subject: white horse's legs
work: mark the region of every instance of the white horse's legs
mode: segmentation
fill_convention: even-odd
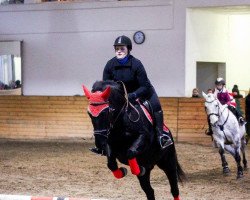
[[[240,141],[237,141],[235,145],[235,147],[234,147],[231,145],[225,145],[225,150],[227,151],[234,157],[237,164],[237,179],[243,177],[243,169],[241,165],[241,158],[240,153],[242,149],[243,146],[241,145]],[[246,159],[243,158],[243,159],[243,165],[245,161],[246,163]],[[224,170],[224,166],[223,169],[223,173],[225,174]],[[245,151],[243,154],[243,156],[244,158]],[[227,171],[226,169],[225,171]],[[222,165],[223,167],[223,164]]]
[[[241,145],[242,143],[241,148],[241,150],[243,158],[244,171],[245,170],[249,169],[248,168],[246,157],[245,149],[246,147],[245,137],[243,136],[241,140]]]
[[[240,147],[235,147],[235,157],[234,157],[237,164],[237,179],[240,178],[244,177],[243,176],[243,169],[241,165],[241,160],[240,151]]]
[[[235,156],[235,148],[234,148],[230,145],[225,145],[225,150],[230,153],[234,158]]]
[[[223,170],[223,174],[227,175],[228,174],[230,173],[230,168],[229,170],[228,164],[226,160],[225,155],[224,145],[219,144],[219,153],[221,157],[221,159]]]

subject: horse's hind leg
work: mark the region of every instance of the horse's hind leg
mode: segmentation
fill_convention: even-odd
[[[241,141],[241,146],[242,144],[241,148],[242,156],[243,156],[243,160],[244,170],[247,170],[248,168],[246,157],[246,155],[245,151],[246,147],[245,138],[243,137]]]
[[[241,165],[241,162],[240,149],[241,148],[237,147],[235,149],[235,160],[237,164],[237,179],[240,178],[244,177],[243,176],[243,169]]]
[[[179,193],[178,182],[177,169],[176,160],[174,156],[172,159],[171,157],[171,163],[166,160],[162,159],[160,163],[158,163],[158,167],[164,171],[168,178],[170,184],[171,190],[171,194],[173,195],[174,199],[175,200],[179,200]]]
[[[233,147],[232,145],[225,145],[225,149],[234,157],[237,164],[237,178],[242,178],[243,176],[243,169],[241,165],[241,163],[240,148],[239,143],[236,144],[239,144],[235,146],[237,147]]]
[[[230,173],[230,168],[229,170],[228,164],[225,157],[225,152],[223,148],[221,146],[219,149],[219,153],[221,157],[221,159],[223,170],[223,174],[227,175],[228,174]]]
[[[155,200],[154,190],[151,185],[150,182],[150,177],[151,169],[147,169],[144,175],[142,176],[137,176],[138,179],[140,183],[141,188],[142,188],[145,193],[147,197],[147,200]]]
[[[177,174],[176,170],[166,170],[164,171],[168,178],[171,188],[171,192],[174,198],[174,200],[179,200],[179,194],[178,181]]]

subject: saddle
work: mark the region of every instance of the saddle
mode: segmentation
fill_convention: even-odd
[[[151,105],[149,101],[147,100],[143,100],[137,99],[137,102],[141,108],[144,114],[150,123],[154,126],[154,120],[155,118],[153,110]],[[169,129],[165,124],[164,122],[163,125],[163,131],[167,133],[169,133]]]

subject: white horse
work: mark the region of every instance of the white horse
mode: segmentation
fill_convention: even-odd
[[[228,109],[227,105],[222,105],[218,99],[212,94],[206,94],[203,92],[203,96],[205,99],[205,104],[206,112],[210,121],[212,128],[213,134],[212,136],[214,140],[216,145],[219,149],[219,151],[221,158],[223,170],[223,174],[228,174],[230,171],[224,154],[225,150],[231,154],[234,157],[237,164],[237,178],[243,178],[243,169],[241,165],[241,153],[242,151],[243,159],[244,169],[247,169],[247,162],[245,152],[245,148],[246,146],[244,134],[245,134],[245,125],[239,125],[238,121],[234,114]]]

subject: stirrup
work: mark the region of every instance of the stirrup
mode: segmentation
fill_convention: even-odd
[[[173,144],[173,142],[168,136],[164,135],[161,135],[163,136],[159,136],[159,142],[162,149],[164,149]],[[163,139],[166,138],[167,138],[167,140]],[[165,142],[162,142],[163,141]]]

